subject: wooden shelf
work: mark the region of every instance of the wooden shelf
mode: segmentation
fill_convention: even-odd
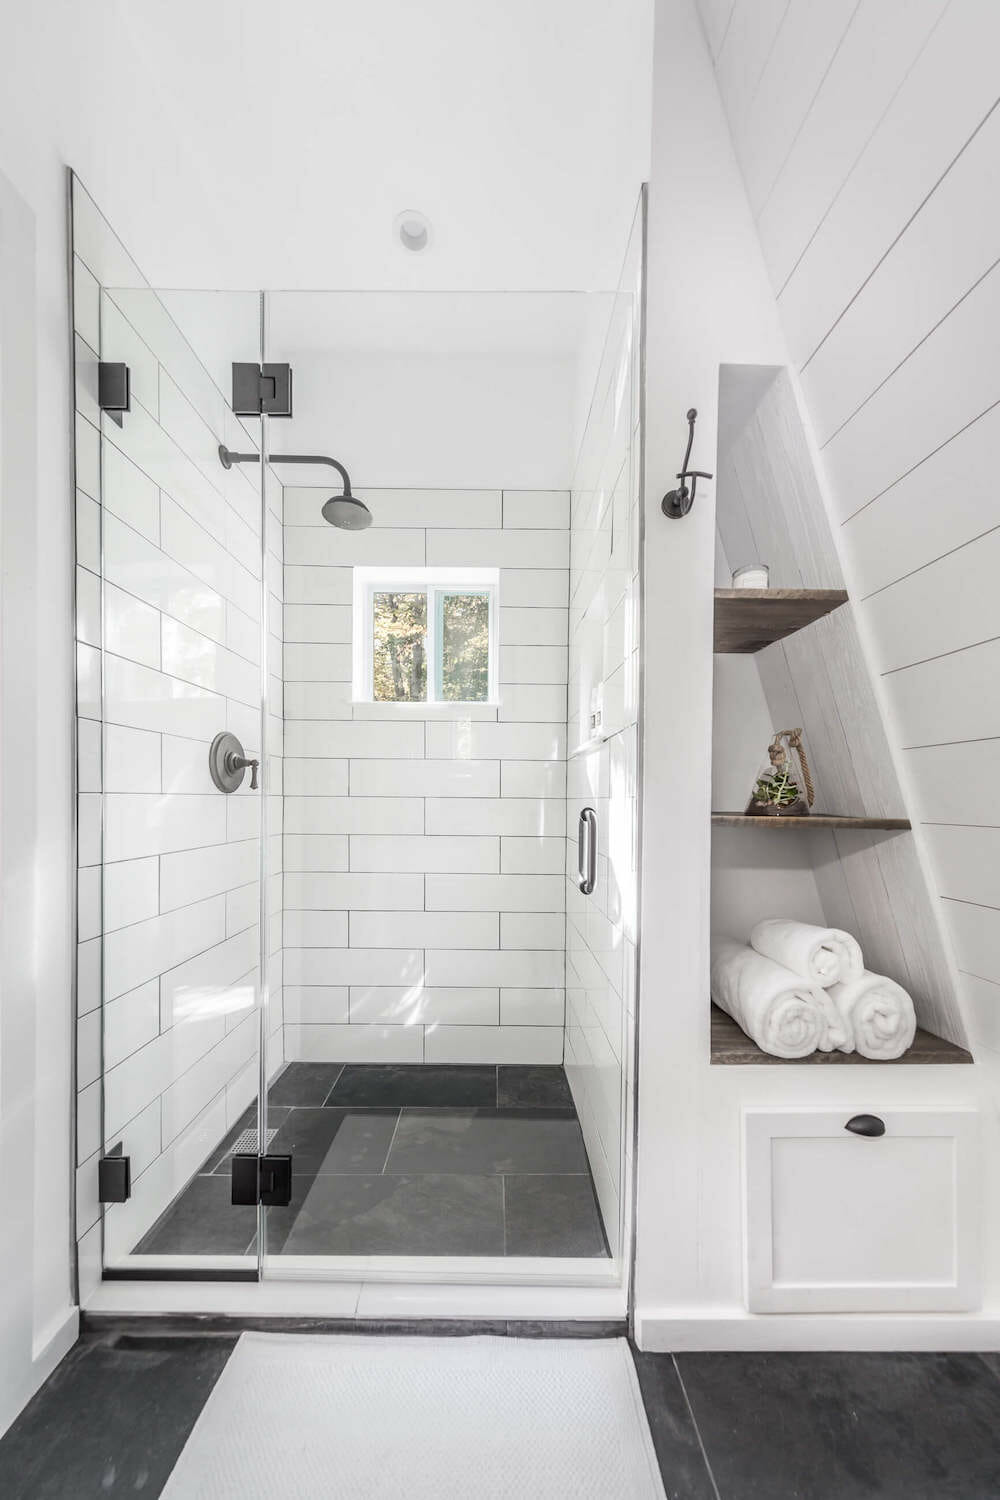
[[[751,654],[795,632],[846,603],[849,595],[842,590],[780,589],[715,589],[714,648],[715,653]]]
[[[829,1052],[815,1052],[801,1059],[785,1059],[763,1052],[726,1013],[713,1004],[711,1008],[711,1063],[717,1065],[770,1065],[781,1066],[850,1065],[891,1066],[895,1064],[970,1064],[975,1060],[967,1050],[919,1028],[912,1046],[901,1058],[888,1062],[866,1058],[857,1053]]]
[[[718,826],[751,826],[760,828],[809,829],[877,830],[890,831],[910,830],[912,825],[908,819],[841,816],[825,814],[811,814],[807,816],[760,816],[729,812],[712,812],[711,817],[712,824]]]

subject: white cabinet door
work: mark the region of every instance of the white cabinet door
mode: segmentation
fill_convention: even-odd
[[[858,1136],[846,1127],[851,1112],[747,1110],[744,1115],[744,1148],[747,1306],[755,1312],[871,1312],[970,1310],[980,1305],[980,1253],[978,1170],[978,1116],[976,1111],[887,1111],[877,1116],[886,1129],[879,1137]]]

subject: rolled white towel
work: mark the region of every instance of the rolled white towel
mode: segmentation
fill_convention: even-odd
[[[797,1058],[807,1056],[822,1046],[828,1027],[822,992],[815,986],[745,945],[726,938],[716,938],[712,943],[710,986],[712,999],[735,1020],[763,1051],[781,1058]]]
[[[755,950],[815,984],[825,988],[835,983],[849,982],[860,978],[864,970],[862,952],[855,938],[843,930],[820,927],[791,920],[769,919],[758,923],[750,933],[749,942]]]
[[[850,1032],[854,1048],[865,1057],[886,1060],[898,1058],[908,1050],[915,1038],[916,1021],[912,999],[900,985],[888,978],[865,970],[858,979],[845,983],[835,984],[826,991]]]

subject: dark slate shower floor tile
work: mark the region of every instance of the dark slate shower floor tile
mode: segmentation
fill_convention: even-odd
[[[134,1336],[80,1340],[0,1441],[0,1492],[6,1500],[85,1500],[89,1497],[157,1497],[161,1492],[205,1402],[236,1344],[235,1337]]]
[[[284,1243],[284,1253],[291,1255],[503,1255],[503,1189],[499,1178],[455,1174],[405,1177],[365,1176],[322,1176],[315,1179]]]
[[[986,1500],[1000,1496],[1000,1383],[982,1359],[972,1354],[855,1353],[761,1354],[678,1354],[676,1363],[722,1500],[778,1500],[801,1496],[813,1500]]]
[[[420,1107],[454,1108],[496,1107],[496,1066],[470,1066],[384,1065],[348,1064],[345,1068],[326,1102],[332,1106],[375,1107]]]
[[[291,1154],[293,1161],[293,1181],[296,1174],[373,1174],[382,1172],[399,1117],[399,1110],[363,1110],[322,1107],[301,1107],[290,1110],[286,1121],[274,1137],[270,1149],[274,1154]]]
[[[504,1177],[506,1249],[507,1256],[608,1257],[608,1252],[590,1176],[582,1175],[552,1175],[508,1176]]]
[[[231,1183],[228,1175],[195,1176],[135,1248],[137,1253],[156,1255],[192,1254],[213,1255],[243,1255],[256,1233],[256,1208],[249,1206],[234,1206],[231,1201]]]
[[[510,1066],[502,1065],[498,1069],[498,1104],[500,1108],[523,1106],[573,1108],[573,1099],[562,1066],[526,1065]]]
[[[551,1110],[481,1110],[469,1111],[403,1110],[385,1169],[390,1174],[455,1172],[481,1174],[551,1173],[588,1173],[588,1162],[579,1125],[574,1113]]]
[[[291,1105],[322,1106],[343,1072],[343,1064],[290,1062],[268,1088],[268,1102],[272,1105]]]

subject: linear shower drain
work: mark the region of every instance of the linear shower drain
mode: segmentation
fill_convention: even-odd
[[[249,1128],[241,1132],[231,1147],[231,1154],[257,1154],[257,1130]],[[265,1150],[269,1148],[277,1132],[276,1128],[269,1128],[266,1133],[266,1145]]]

